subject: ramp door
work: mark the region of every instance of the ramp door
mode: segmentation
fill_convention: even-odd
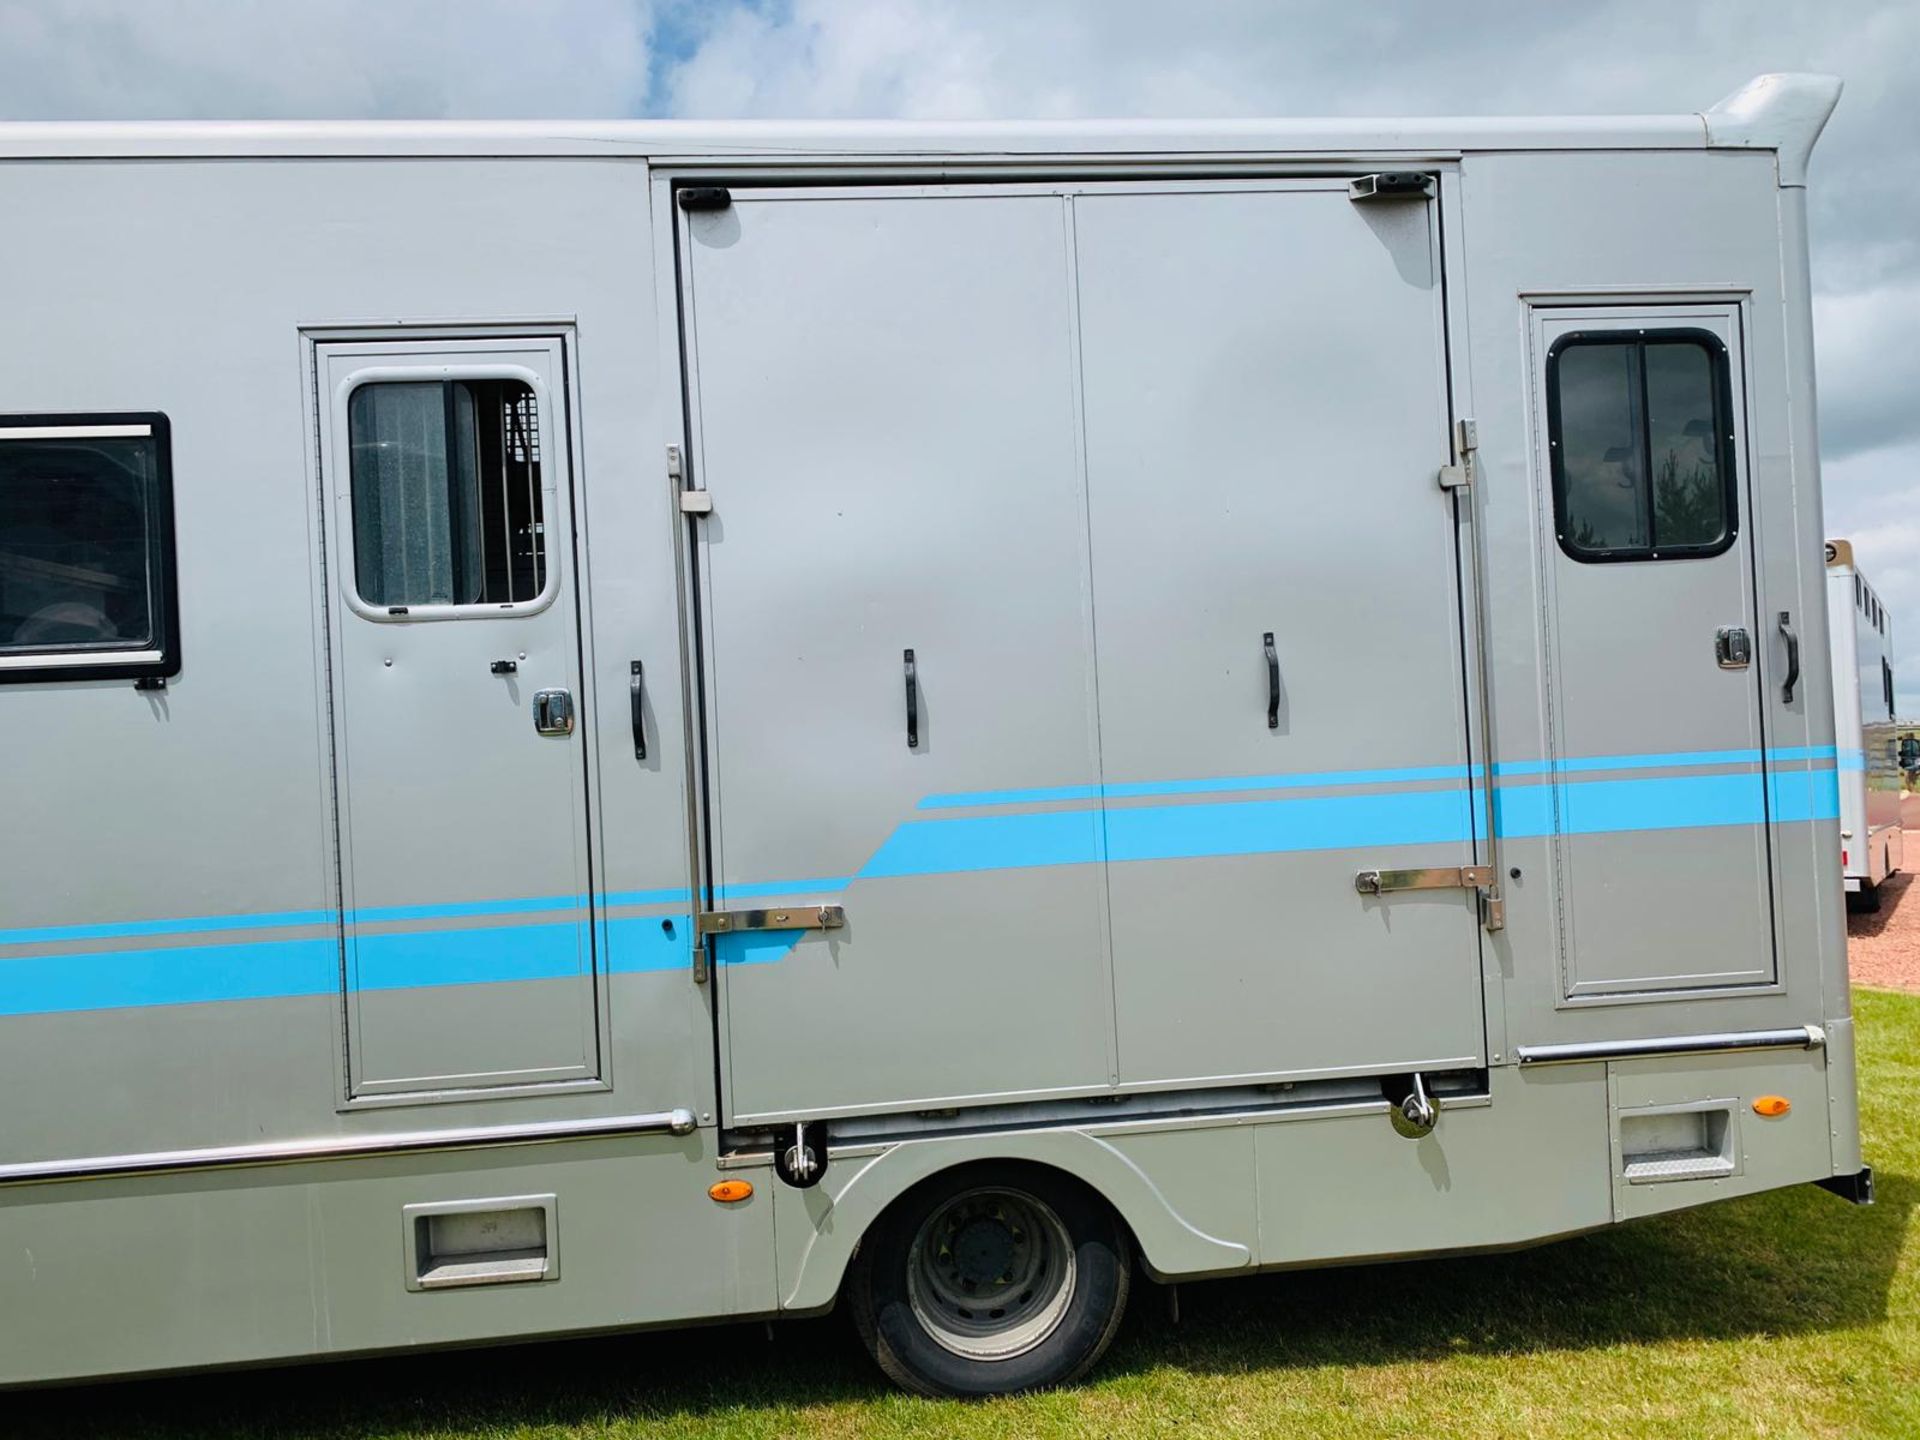
[[[718,945],[728,1119],[749,1122],[1056,1095],[1478,1064],[1483,1052],[1476,911],[1468,890],[1360,897],[1357,869],[1469,863],[1472,833],[1452,509],[1434,474],[1448,459],[1442,314],[1431,204],[1356,207],[1342,180],[1159,185],[735,189],[729,208],[681,215],[694,481],[712,496],[698,546],[714,905],[843,905],[845,928],[724,935]]]

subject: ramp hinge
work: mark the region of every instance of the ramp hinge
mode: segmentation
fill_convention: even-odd
[[[701,912],[697,918],[697,930],[701,936],[751,931],[809,930],[835,930],[845,927],[845,910],[840,905],[814,905],[771,909],[751,909]]]
[[[682,513],[692,515],[711,513],[712,507],[711,497],[707,490],[687,487],[683,453],[679,445],[671,444],[667,446],[667,472],[670,483],[676,495],[678,507]]]
[[[1488,865],[1467,865],[1462,866],[1388,870],[1364,870],[1356,873],[1354,887],[1358,893],[1376,895],[1399,891],[1449,889],[1478,889],[1492,884],[1494,870]]]
[[[1361,176],[1351,181],[1349,187],[1349,197],[1356,202],[1402,199],[1427,199],[1433,195],[1433,176],[1416,170],[1378,173]]]
[[[1439,487],[1446,491],[1464,490],[1470,487],[1473,478],[1474,454],[1477,450],[1477,423],[1471,419],[1459,419],[1455,426],[1455,440],[1458,459],[1455,463],[1441,467],[1438,473]]]

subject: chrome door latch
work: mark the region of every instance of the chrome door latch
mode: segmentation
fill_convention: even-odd
[[[813,905],[771,909],[752,909],[701,912],[697,918],[697,930],[702,936],[750,931],[807,930],[832,930],[845,928],[845,909],[838,905]]]
[[[547,689],[536,692],[532,700],[533,721],[537,732],[543,735],[558,736],[570,735],[574,727],[573,699],[569,691],[562,689]]]
[[[1721,669],[1735,670],[1747,668],[1751,664],[1752,648],[1750,635],[1746,627],[1719,627],[1715,637],[1715,652],[1718,665]]]
[[[1481,922],[1489,932],[1496,932],[1504,929],[1505,915],[1504,899],[1496,883],[1496,871],[1494,865],[1473,865],[1391,870],[1364,870],[1356,873],[1353,886],[1358,894],[1378,896],[1400,891],[1455,889],[1469,889],[1477,892]]]
[[[1489,865],[1458,866],[1392,870],[1362,870],[1355,875],[1354,886],[1359,894],[1378,895],[1397,891],[1446,889],[1477,889],[1489,886],[1493,879],[1493,868]]]

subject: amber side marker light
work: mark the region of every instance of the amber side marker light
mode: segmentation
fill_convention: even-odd
[[[1775,1095],[1763,1095],[1753,1100],[1752,1107],[1755,1113],[1763,1117],[1773,1118],[1786,1115],[1791,1110],[1791,1103],[1786,1097]]]
[[[708,1191],[710,1198],[719,1203],[737,1203],[750,1198],[753,1193],[753,1187],[750,1182],[738,1179],[730,1179],[717,1182],[710,1186]]]

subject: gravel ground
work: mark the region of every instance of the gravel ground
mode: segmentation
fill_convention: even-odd
[[[1881,909],[1876,913],[1848,913],[1849,962],[1852,979],[1858,984],[1920,991],[1920,896],[1909,896],[1913,875],[1903,872],[1884,883]],[[1920,796],[1910,797],[1903,806],[1906,851],[1910,865],[1920,860]]]

